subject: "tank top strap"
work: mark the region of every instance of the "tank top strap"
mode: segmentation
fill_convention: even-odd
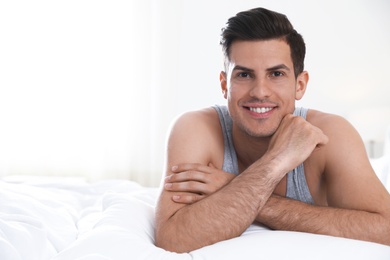
[[[298,116],[300,116],[306,119],[308,110],[307,108],[300,107],[296,107],[294,111],[293,115]]]
[[[212,107],[218,112],[220,123],[222,130],[224,141],[224,158],[222,170],[226,172],[232,173],[237,175],[239,174],[238,163],[236,154],[233,142],[232,133],[232,129],[233,123],[226,106],[216,105]]]

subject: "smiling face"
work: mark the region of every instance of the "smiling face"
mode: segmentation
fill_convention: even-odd
[[[236,127],[242,133],[255,137],[268,137],[273,135],[285,115],[294,111],[295,107],[295,100],[301,99],[305,91],[308,78],[308,74],[304,71],[295,78],[294,73],[294,68],[290,53],[290,48],[285,41],[277,39],[263,41],[236,41],[232,43],[230,51],[230,59],[227,72],[221,72],[220,78],[222,90],[227,101],[230,114]]]

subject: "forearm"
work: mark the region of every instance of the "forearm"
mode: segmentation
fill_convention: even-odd
[[[179,210],[159,228],[156,229],[156,245],[167,250],[177,252],[188,252],[227,239],[238,236],[253,222],[256,216],[257,206],[250,202],[254,201],[250,198],[249,193],[238,192],[239,186],[232,183],[214,194],[196,203],[184,207]],[[233,189],[229,186],[236,187]]]
[[[259,163],[257,167],[249,168],[243,173],[234,179],[227,185],[218,191],[196,203],[183,207],[168,219],[159,223],[156,227],[156,243],[158,246],[171,251],[182,252],[186,252],[194,250],[198,248],[241,235],[246,229],[255,219],[259,211],[265,204],[281,177],[271,168],[264,164]]]
[[[268,226],[273,229],[305,232],[335,236],[368,241],[390,245],[390,227],[389,218],[376,213],[372,213],[364,211],[315,206],[306,204],[298,201],[275,196],[271,196],[266,204],[261,210],[256,219],[258,221]]]

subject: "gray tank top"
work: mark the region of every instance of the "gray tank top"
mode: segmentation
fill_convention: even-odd
[[[238,163],[236,154],[233,142],[232,133],[232,120],[229,114],[228,110],[226,106],[222,106],[216,105],[214,107],[218,113],[221,125],[224,138],[224,158],[222,170],[226,172],[232,173],[237,175],[239,174]],[[309,190],[306,180],[304,170],[303,163],[291,171],[287,175],[287,184],[286,197],[304,202],[310,204],[315,204]],[[306,119],[308,109],[304,108],[295,108],[294,115],[302,117]]]

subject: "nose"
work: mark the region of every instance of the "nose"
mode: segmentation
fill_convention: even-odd
[[[260,79],[256,79],[253,83],[250,90],[250,96],[254,98],[263,99],[269,97],[271,94],[270,86],[268,84],[265,80]]]

